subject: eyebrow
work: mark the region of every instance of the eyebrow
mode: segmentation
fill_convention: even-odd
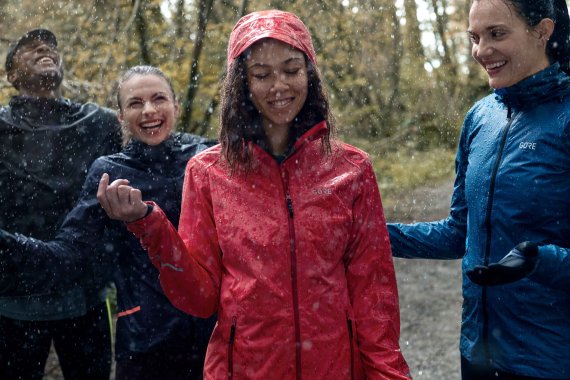
[[[168,95],[168,93],[163,91],[159,91],[152,93],[151,96],[152,97],[159,95]],[[130,96],[132,97],[127,97],[127,101],[129,99],[142,99],[142,97],[138,96]]]
[[[304,63],[304,59],[301,57],[291,57],[282,62],[282,64],[288,64],[294,61],[303,61]],[[256,62],[253,63],[253,64],[247,67],[249,69],[257,67],[268,67],[272,66],[267,64]]]
[[[500,27],[504,28],[508,26],[505,24],[493,24],[495,25],[491,25],[485,28],[484,31],[487,31],[492,30],[496,28]],[[472,29],[468,29],[466,32],[469,34],[475,34],[475,33]]]

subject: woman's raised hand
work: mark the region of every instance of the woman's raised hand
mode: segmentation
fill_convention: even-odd
[[[142,201],[142,195],[140,190],[129,186],[129,181],[125,179],[116,179],[109,185],[109,175],[104,172],[99,183],[97,194],[97,199],[109,217],[109,218],[126,222],[131,222],[143,218],[146,214],[148,209],[147,204]]]

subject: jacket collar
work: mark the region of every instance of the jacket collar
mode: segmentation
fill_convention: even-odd
[[[123,150],[128,155],[136,158],[145,163],[168,162],[174,158],[175,152],[179,150],[180,146],[178,142],[178,134],[173,134],[168,139],[157,145],[152,146],[144,143],[137,140],[133,139],[127,144]]]
[[[495,90],[497,100],[514,109],[519,109],[533,106],[556,99],[560,100],[570,94],[570,79],[560,68],[560,64],[556,63],[543,70],[525,79],[510,87]]]
[[[306,132],[300,136],[294,144],[292,149],[296,150],[307,142],[315,140],[320,138],[325,135],[328,129],[327,123],[323,120],[315,125]]]
[[[74,103],[73,103],[68,99],[63,97],[54,99],[50,98],[23,96],[15,96],[10,99],[9,105],[14,116],[22,118],[23,117],[35,119],[50,120],[56,118],[58,121],[61,114],[66,114],[72,112]]]
[[[328,124],[324,120],[314,125],[305,132],[298,137],[292,136],[294,139],[293,143],[284,155],[280,157],[273,157],[279,162],[281,162],[298,150],[304,145],[309,142],[313,141],[320,138],[325,135],[328,129]],[[257,141],[255,142],[250,142],[250,143],[254,150],[263,151],[271,156],[272,156],[269,152],[263,141]]]

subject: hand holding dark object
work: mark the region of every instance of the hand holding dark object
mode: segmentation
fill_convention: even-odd
[[[504,257],[498,262],[485,266],[479,265],[467,271],[467,275],[471,281],[479,285],[486,286],[492,286],[505,284],[520,280],[530,274],[535,267],[538,253],[538,246],[532,242],[527,241],[519,244],[515,247]]]

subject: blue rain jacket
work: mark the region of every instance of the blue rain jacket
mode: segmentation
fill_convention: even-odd
[[[97,186],[103,173],[109,173],[111,181],[120,178],[128,179],[131,185],[141,190],[143,198],[156,200],[172,223],[177,226],[179,217],[184,171],[187,161],[198,152],[212,145],[213,141],[189,134],[176,134],[158,146],[150,146],[133,140],[119,153],[98,158],[90,168],[78,203],[67,216],[55,240],[46,242],[19,235],[12,235],[0,230],[0,244],[7,247],[0,259],[0,265],[7,261],[18,269],[11,287],[4,291],[12,295],[40,292],[63,292],[67,289],[97,289],[103,284],[114,281],[117,291],[117,310],[118,314],[115,353],[118,360],[140,353],[158,352],[183,353],[191,352],[203,357],[215,320],[211,318],[207,320],[193,317],[175,308],[166,297],[159,283],[159,275],[135,236],[128,231],[122,222],[109,219],[96,199]]]
[[[555,64],[509,88],[501,89],[477,102],[468,113],[464,122],[456,158],[456,178],[449,217],[440,221],[407,225],[390,223],[388,227],[394,256],[412,258],[443,259],[463,258],[463,272],[477,265],[485,265],[498,261],[521,241],[533,241],[540,245],[537,266],[527,278],[507,285],[488,287],[477,286],[463,275],[463,313],[460,344],[461,354],[472,363],[490,363],[495,368],[514,374],[555,379],[570,379],[570,78]]]

